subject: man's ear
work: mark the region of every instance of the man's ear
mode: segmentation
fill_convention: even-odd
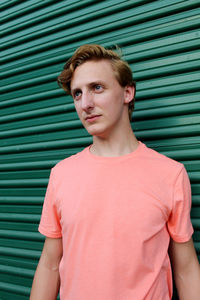
[[[124,103],[128,104],[129,103],[133,100],[135,93],[135,87],[133,86],[126,86],[124,89]]]

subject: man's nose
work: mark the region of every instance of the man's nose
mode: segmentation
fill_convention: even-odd
[[[94,101],[92,92],[88,91],[84,91],[86,92],[83,92],[81,101],[82,109],[87,111],[88,110],[94,107]]]

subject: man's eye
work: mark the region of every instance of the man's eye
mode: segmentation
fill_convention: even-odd
[[[73,97],[76,99],[80,97],[81,95],[81,91],[78,91],[78,90],[74,92]]]
[[[98,84],[96,85],[95,86],[95,90],[99,91],[103,89],[102,85]]]

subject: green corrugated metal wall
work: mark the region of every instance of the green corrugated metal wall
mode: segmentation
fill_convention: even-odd
[[[65,62],[78,46],[85,43],[100,43],[106,46],[120,45],[134,72],[137,83],[137,99],[133,122],[133,128],[138,138],[154,149],[184,163],[191,179],[193,196],[192,220],[195,230],[194,238],[197,251],[200,256],[200,123],[200,98],[199,46],[200,2],[191,0],[187,1],[171,0],[146,1],[142,0],[124,1],[66,0],[60,1],[40,0],[1,0],[1,60],[3,64],[1,75],[0,134],[1,140],[0,155],[0,190],[0,299],[28,299],[33,276],[42,247],[43,238],[37,231],[44,196],[51,167],[60,160],[80,150],[91,142],[91,138],[82,127],[75,112],[72,100],[57,86],[56,79]]]

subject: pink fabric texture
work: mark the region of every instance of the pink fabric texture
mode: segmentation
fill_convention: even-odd
[[[61,300],[169,300],[172,296],[172,278],[168,250],[170,236],[177,242],[187,242],[193,233],[193,228],[190,220],[191,194],[189,179],[185,169],[182,164],[164,156],[149,148],[140,141],[138,148],[132,153],[118,157],[104,157],[92,155],[88,147],[79,153],[61,161],[52,169],[46,194],[39,230],[43,235],[53,238],[62,238],[63,244],[63,255],[60,265],[60,275],[61,281],[60,294]]]

